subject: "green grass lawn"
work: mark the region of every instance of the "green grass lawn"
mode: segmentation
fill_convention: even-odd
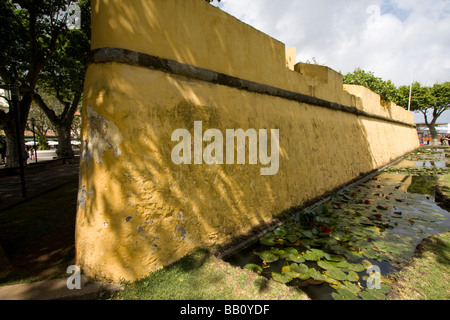
[[[136,300],[309,300],[307,295],[291,287],[269,280],[250,271],[240,269],[210,255],[207,250],[199,250],[172,265],[155,272],[148,277],[134,283],[125,284],[125,289],[114,296],[113,299]]]
[[[436,235],[426,239],[419,245],[418,250],[407,266],[400,271],[397,275],[397,281],[388,297],[389,299],[402,300],[450,300],[450,233],[444,233],[446,234]]]

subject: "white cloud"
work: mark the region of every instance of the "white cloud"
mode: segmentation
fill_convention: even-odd
[[[287,47],[297,46],[298,62],[315,59],[337,71],[350,72],[359,66],[367,71],[372,71],[378,76],[386,80],[391,80],[397,85],[409,84],[412,69],[414,72],[414,79],[425,85],[431,85],[437,82],[450,81],[450,0],[374,0],[370,1],[354,0],[337,1],[333,0],[251,0],[247,1],[237,0],[222,0],[220,6],[223,10],[263,32],[285,43]]]

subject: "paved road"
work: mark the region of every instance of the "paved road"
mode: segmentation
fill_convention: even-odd
[[[29,198],[50,190],[63,184],[78,178],[78,174],[79,168],[78,164],[69,164],[55,165],[42,163],[26,169],[25,174],[25,182],[27,193],[27,198]],[[24,200],[22,196],[22,191],[20,177],[18,175],[8,177],[0,178],[0,210],[3,208]]]

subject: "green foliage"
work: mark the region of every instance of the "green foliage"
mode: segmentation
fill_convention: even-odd
[[[49,148],[48,140],[46,136],[41,135],[37,135],[38,149],[39,150],[48,150]]]
[[[66,28],[66,24],[67,15],[59,14],[63,11],[74,1],[64,0],[41,0],[37,1],[29,0],[14,1],[0,0],[0,46],[1,50],[0,61],[1,77],[4,82],[15,82],[23,85],[27,82],[33,82],[37,79],[40,69],[46,63],[53,53],[56,47],[61,44],[61,34]]]
[[[423,86],[418,82],[413,83],[412,86],[401,86],[397,88],[391,81],[385,81],[380,78],[375,76],[373,72],[367,72],[358,67],[354,72],[348,74],[343,76],[345,84],[361,85],[380,95],[382,101],[391,101],[407,109],[409,106],[411,111],[417,111],[423,113],[433,139],[437,137],[437,132],[434,125],[443,112],[449,109],[450,105],[450,82],[446,82],[441,84],[437,83],[432,87]],[[432,120],[428,114],[429,110],[432,110]],[[411,101],[410,99],[411,92]]]
[[[360,85],[365,87],[380,95],[382,101],[389,101],[396,102],[398,99],[398,95],[396,86],[389,80],[387,81],[375,76],[373,72],[367,72],[361,69],[362,68],[357,68],[353,73],[349,73],[343,77],[344,79],[344,83],[347,84]]]

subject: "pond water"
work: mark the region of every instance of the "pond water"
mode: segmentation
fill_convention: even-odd
[[[252,270],[270,279],[297,287],[316,300],[343,299],[384,299],[391,288],[392,274],[400,269],[414,254],[416,246],[425,238],[434,234],[450,231],[450,213],[438,204],[435,200],[434,192],[437,175],[447,173],[447,162],[443,150],[436,152],[412,153],[402,161],[383,170],[363,183],[346,188],[332,195],[328,201],[317,206],[296,212],[286,220],[284,224],[267,233],[251,246],[226,259],[231,264]]]

